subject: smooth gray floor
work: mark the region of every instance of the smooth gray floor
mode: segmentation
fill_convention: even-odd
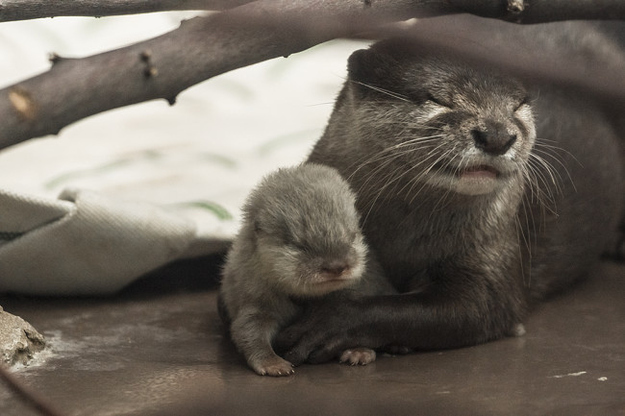
[[[625,266],[605,262],[589,281],[537,309],[526,323],[527,335],[470,348],[393,357],[384,355],[368,367],[351,367],[334,363],[299,367],[293,377],[277,379],[260,377],[249,371],[224,335],[216,313],[214,282],[216,270],[213,260],[205,264],[197,263],[192,267],[173,267],[139,283],[118,296],[102,299],[42,299],[2,297],[0,303],[9,312],[22,316],[48,337],[53,352],[33,366],[14,373],[67,415],[359,415],[545,415],[554,416],[625,415]],[[0,389],[0,416],[37,415],[5,389]],[[206,265],[208,271],[197,273]]]

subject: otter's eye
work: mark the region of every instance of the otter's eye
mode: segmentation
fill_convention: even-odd
[[[296,251],[303,252],[307,252],[309,249],[306,245],[301,242],[297,241],[291,241],[286,244],[290,247],[290,248]]]
[[[431,102],[439,106],[447,108],[451,108],[451,106],[443,100],[434,96],[433,94],[429,93],[427,93],[426,99]]]
[[[525,97],[515,106],[514,111],[515,112],[519,111],[522,108],[527,105],[529,105],[530,99],[529,97]]]

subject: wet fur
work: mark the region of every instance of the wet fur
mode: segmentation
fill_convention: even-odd
[[[543,85],[527,88],[520,82],[488,68],[473,68],[461,61],[421,51],[403,41],[386,41],[351,56],[349,62],[349,77],[340,94],[326,131],[309,156],[309,161],[335,167],[356,191],[364,235],[392,284],[403,295],[375,297],[359,302],[315,310],[280,335],[281,342],[291,348],[287,356],[295,362],[328,360],[340,347],[354,343],[375,348],[392,343],[421,349],[448,348],[472,345],[523,332],[520,326],[532,305],[584,278],[605,249],[614,242],[614,232],[621,216],[624,185],[620,141],[603,114],[586,99]],[[486,125],[506,135],[517,134],[517,140],[504,155],[482,155],[471,136]],[[485,185],[458,185],[450,174],[482,161],[504,169],[506,174]],[[590,55],[600,45],[605,52],[606,40],[590,30],[581,47]],[[562,28],[545,26],[545,33],[537,35],[550,39],[567,34]],[[334,318],[338,310],[354,318],[346,322]],[[583,29],[571,38],[576,46]],[[448,176],[437,177],[436,170],[444,170]]]
[[[355,208],[355,197],[347,184],[334,169],[322,165],[307,164],[297,167],[281,169],[267,176],[248,198],[244,208],[244,221],[229,253],[224,267],[219,299],[220,313],[229,326],[231,338],[252,369],[261,375],[283,376],[293,374],[292,364],[276,355],[272,347],[273,339],[280,329],[287,325],[301,310],[299,303],[325,297],[331,292],[333,297],[340,298],[393,292],[392,288],[382,276],[373,259],[368,257],[367,249],[359,227],[359,217]],[[344,351],[341,360],[353,364],[367,364],[375,359],[375,351],[358,348]],[[341,276],[345,280],[328,284],[328,280]]]

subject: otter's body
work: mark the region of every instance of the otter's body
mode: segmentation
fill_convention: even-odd
[[[473,68],[459,60],[420,51],[404,41],[385,41],[349,57],[349,78],[339,96],[324,136],[318,141],[308,161],[334,166],[355,190],[365,236],[392,284],[404,294],[397,296],[371,297],[365,302],[340,306],[360,319],[341,323],[327,315],[324,326],[321,318],[307,319],[293,325],[281,338],[293,347],[289,355],[296,363],[307,357],[312,361],[324,361],[335,349],[354,342],[374,348],[391,343],[420,349],[449,348],[475,344],[517,333],[531,305],[582,278],[612,242],[621,215],[624,185],[620,141],[600,111],[582,99],[545,86],[532,91],[513,79],[486,68]],[[357,334],[348,339],[342,333]]]
[[[359,227],[359,217],[356,211],[354,195],[347,184],[334,169],[319,165],[307,164],[291,168],[281,169],[267,176],[249,197],[244,208],[244,222],[227,257],[220,292],[220,304],[222,316],[229,325],[232,340],[245,357],[250,367],[261,375],[284,376],[293,373],[292,365],[275,354],[271,344],[275,335],[300,312],[299,302],[323,297],[332,292],[338,298],[386,293],[392,293],[392,288],[381,275],[373,259],[368,258],[368,252]],[[367,364],[375,359],[375,351],[358,348],[344,351],[341,360],[353,364]]]

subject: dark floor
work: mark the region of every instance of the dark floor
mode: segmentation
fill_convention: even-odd
[[[8,312],[22,316],[48,337],[53,352],[33,366],[18,371],[14,374],[68,415],[359,415],[567,415],[625,415],[625,266],[605,263],[589,282],[539,308],[526,323],[527,335],[471,348],[396,357],[384,356],[368,367],[351,367],[334,363],[299,367],[295,376],[281,379],[259,377],[248,370],[223,335],[215,306],[215,293],[208,281],[200,281],[193,267],[174,267],[149,280],[141,281],[119,296],[106,299],[40,299],[9,297],[0,298],[0,303]],[[0,416],[37,415],[4,389],[0,389]]]

